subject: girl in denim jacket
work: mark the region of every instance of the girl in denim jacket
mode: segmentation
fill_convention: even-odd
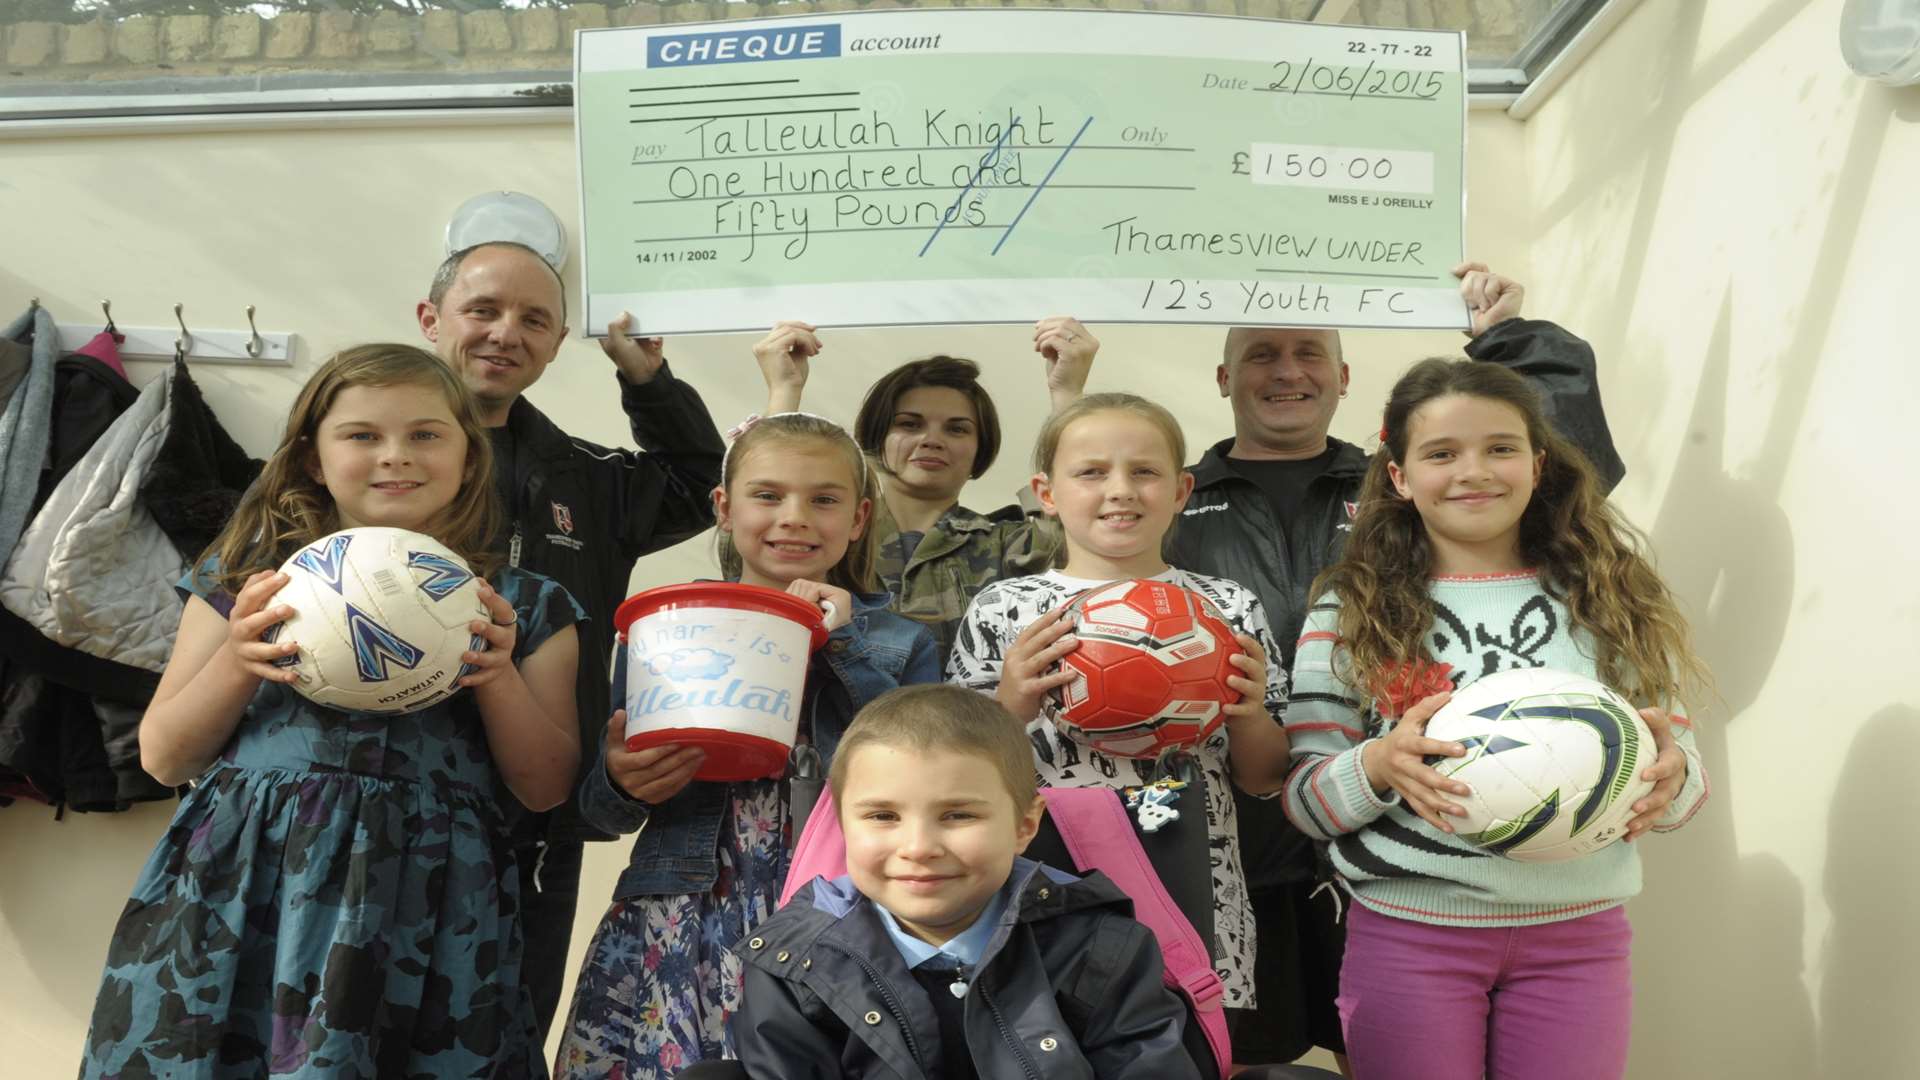
[[[654,747],[631,753],[624,747],[625,713],[616,711],[600,757],[582,786],[581,808],[588,822],[614,833],[641,831],[610,906],[592,940],[573,997],[555,1068],[560,1077],[669,1078],[691,1062],[734,1056],[725,1026],[740,1004],[742,967],[731,950],[776,908],[791,848],[790,820],[811,806],[789,806],[788,786],[778,779],[728,783],[691,781],[704,756],[696,747]],[[870,524],[875,478],[850,434],[830,421],[804,413],[781,413],[749,424],[728,451],[713,499],[731,579],[781,590],[829,609],[827,645],[812,657],[800,735],[825,762],[860,707],[896,685],[940,682],[942,665],[929,630],[886,609],[890,598],[874,584]]]

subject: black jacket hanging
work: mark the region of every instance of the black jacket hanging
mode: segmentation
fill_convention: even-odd
[[[250,458],[222,427],[183,363],[176,363],[170,376],[173,380],[171,427],[160,452],[140,489],[140,498],[158,525],[186,558],[193,561],[209,546],[232,514],[244,492],[262,471],[265,462]]]
[[[138,389],[107,364],[89,355],[67,354],[56,362],[51,434],[47,459],[33,507],[36,514],[60,481],[139,395]]]
[[[0,697],[0,796],[11,779],[16,792],[80,810],[124,810],[136,802],[164,798],[173,791],[147,776],[139,765],[137,724],[158,682],[158,673],[56,643],[15,613],[0,607],[0,658],[9,686]],[[220,425],[182,363],[169,374],[168,430],[140,485],[142,504],[185,560],[192,560],[217,534],[262,464],[248,458]],[[108,366],[89,357],[68,356],[59,362],[65,378],[57,383],[52,453],[54,468],[38,501],[42,502],[139,393]]]

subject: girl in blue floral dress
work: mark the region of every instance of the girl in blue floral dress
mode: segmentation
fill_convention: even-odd
[[[570,791],[579,756],[572,701],[580,609],[550,580],[493,565],[483,551],[499,520],[491,492],[491,448],[467,390],[436,356],[405,345],[351,348],[326,362],[301,391],[280,446],[200,566],[180,585],[187,600],[174,650],[139,733],[144,768],[169,785],[197,781],[138,879],[114,933],[81,1067],[82,1078],[429,1077],[545,1077],[529,996],[520,981],[517,879],[499,810],[500,787],[534,810],[554,806]],[[294,694],[294,673],[273,663],[298,651],[298,642],[261,640],[292,611],[273,602],[286,577],[275,569],[298,548],[335,530],[375,524],[430,534],[489,576],[479,590],[491,619],[470,624],[488,648],[465,654],[464,692],[423,710],[396,717],[340,712]]]
[[[803,821],[811,805],[789,805],[788,785],[780,780],[725,783],[691,781],[703,758],[693,747],[654,747],[631,753],[624,746],[625,715],[616,711],[603,752],[582,782],[582,809],[588,821],[611,832],[641,832],[580,972],[555,1068],[556,1076],[598,1080],[666,1080],[690,1063],[733,1056],[725,1025],[740,1005],[741,966],[730,950],[775,909],[787,868],[795,814]],[[830,635],[809,665],[800,736],[826,763],[857,709],[894,686],[940,681],[937,645],[927,628],[885,609],[890,597],[873,584],[871,543],[867,535],[874,480],[857,445],[839,425],[808,414],[784,413],[753,422],[729,449],[713,503],[737,581],[777,589],[824,606]]]

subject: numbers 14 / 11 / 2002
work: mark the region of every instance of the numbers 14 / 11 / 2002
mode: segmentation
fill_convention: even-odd
[[[634,255],[639,265],[648,265],[656,263],[669,264],[683,261],[688,262],[709,261],[717,259],[717,252],[711,249],[696,249],[683,252],[670,251],[652,252],[641,252]]]

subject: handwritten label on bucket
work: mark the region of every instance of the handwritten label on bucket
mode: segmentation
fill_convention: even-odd
[[[796,623],[767,613],[739,610],[674,608],[642,616],[628,630],[627,730],[629,739],[662,728],[700,727],[758,737],[791,746],[797,734],[798,703],[803,690],[809,654],[808,629]]]
[[[760,330],[781,311],[837,326],[1028,321],[1065,309],[1091,321],[1464,328],[1467,317],[1449,273],[1463,244],[1465,93],[1463,41],[1460,34],[1168,13],[972,8],[841,13],[705,24],[581,30],[575,52],[586,325],[597,328],[629,309],[647,334]]]

